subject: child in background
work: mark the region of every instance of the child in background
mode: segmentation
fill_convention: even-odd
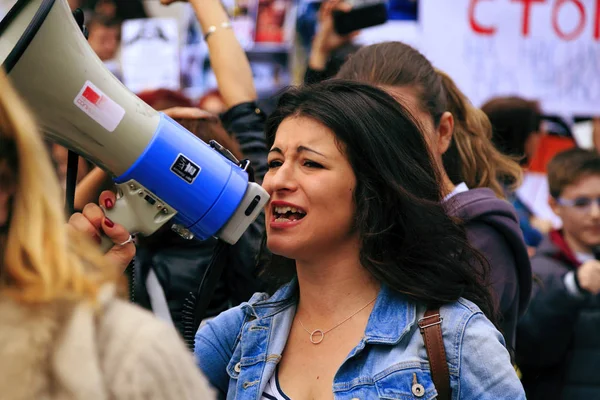
[[[600,154],[582,149],[572,149],[559,154],[549,163],[547,170],[551,197],[549,203],[555,213],[562,219],[563,229],[552,231],[544,238],[532,260],[532,269],[537,281],[528,310],[519,323],[517,346],[517,360],[522,372],[528,399],[551,399],[600,398],[600,377],[598,370],[600,355],[600,274],[600,264],[598,252],[600,245]]]

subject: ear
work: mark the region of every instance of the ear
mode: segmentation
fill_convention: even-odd
[[[548,199],[548,203],[552,210],[556,215],[560,217],[561,212],[561,208],[558,203],[556,199],[554,197],[550,196]]]
[[[439,155],[443,154],[447,151],[450,146],[452,140],[454,127],[454,122],[453,115],[449,112],[444,112],[441,117],[439,125],[437,129],[437,151]]]

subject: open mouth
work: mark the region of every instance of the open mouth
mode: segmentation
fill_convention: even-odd
[[[283,222],[296,221],[301,219],[306,216],[306,212],[300,208],[287,206],[273,206],[273,216],[275,222]]]

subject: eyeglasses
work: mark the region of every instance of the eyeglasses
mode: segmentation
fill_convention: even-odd
[[[580,211],[588,211],[593,203],[596,203],[597,206],[600,207],[600,197],[596,198],[579,197],[574,199],[570,199],[558,198],[557,203],[562,206],[569,207],[576,209]]]

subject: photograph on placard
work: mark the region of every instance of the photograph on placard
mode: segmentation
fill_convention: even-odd
[[[289,0],[258,0],[255,6],[256,26],[254,38],[256,43],[261,43],[278,44],[283,45],[291,41],[291,29],[294,23],[290,24],[293,2]]]
[[[180,90],[180,52],[177,20],[166,18],[147,18],[141,19],[128,20],[123,23],[122,30],[121,60],[124,84],[134,92],[139,92],[152,89],[163,88],[174,90]]]

